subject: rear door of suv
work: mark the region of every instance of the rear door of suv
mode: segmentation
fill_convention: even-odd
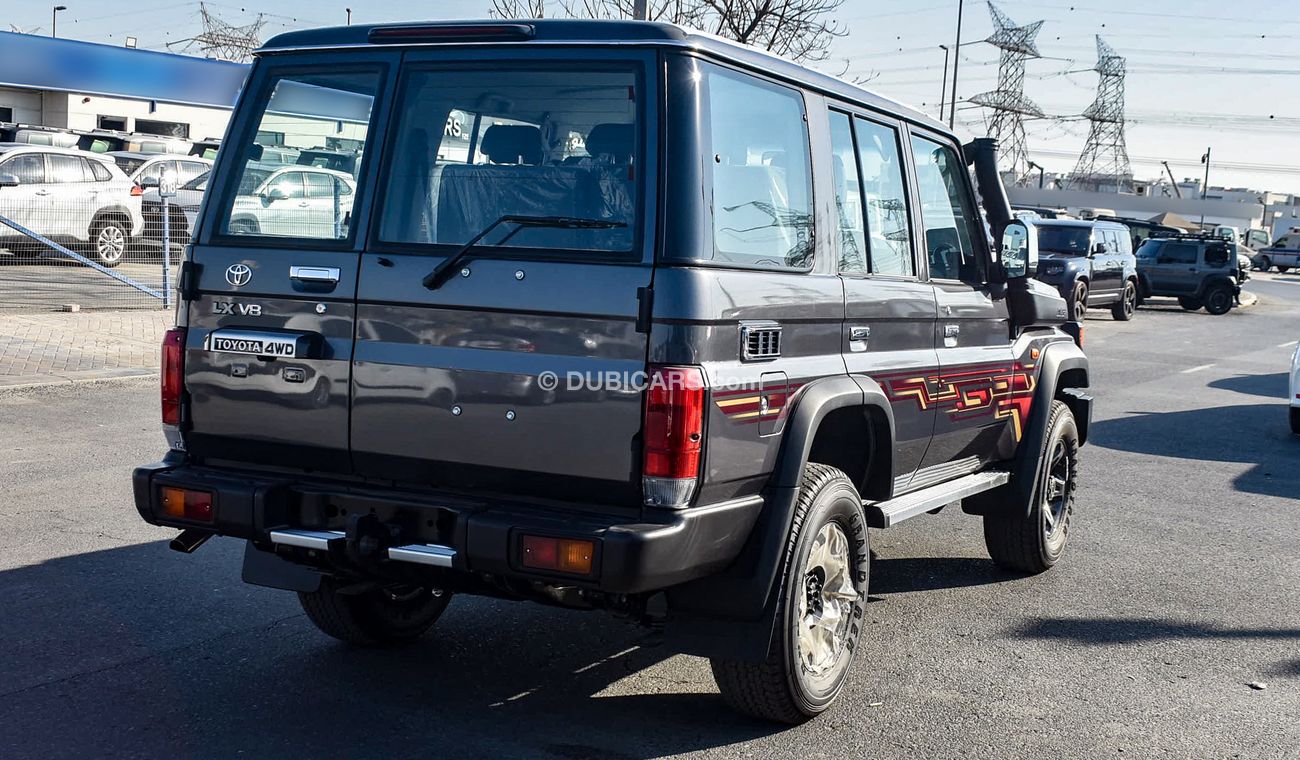
[[[350,383],[355,323],[355,286],[369,198],[362,192],[341,199],[331,225],[289,215],[273,228],[262,228],[245,220],[279,201],[253,194],[275,168],[262,162],[264,149],[344,146],[366,156],[359,167],[363,177],[373,170],[372,150],[384,117],[384,96],[396,71],[397,56],[389,51],[271,57],[258,62],[248,83],[213,173],[199,236],[181,280],[189,298],[185,360],[189,410],[187,447],[198,456],[263,465],[282,465],[327,472],[346,472],[352,467],[348,448]]]
[[[471,57],[452,48],[406,53],[376,198],[380,199],[360,266],[351,443],[355,467],[360,474],[443,486],[637,503],[641,394],[627,383],[645,368],[647,338],[637,327],[639,290],[651,285],[655,225],[653,181],[657,168],[656,80],[651,52],[480,49]],[[433,270],[495,224],[440,283],[428,279]],[[531,221],[500,221],[511,214]]]

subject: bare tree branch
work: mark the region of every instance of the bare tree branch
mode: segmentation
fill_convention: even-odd
[[[803,62],[815,62],[827,60],[831,43],[847,34],[847,29],[832,17],[847,0],[650,0],[649,19],[697,28]],[[626,19],[632,17],[635,0],[492,0],[492,14],[502,18],[540,18],[546,16],[605,19]]]

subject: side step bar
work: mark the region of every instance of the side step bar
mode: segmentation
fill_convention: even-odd
[[[411,544],[387,548],[387,557],[392,560],[448,568],[452,567],[456,552],[452,547],[434,544]],[[325,531],[301,529],[279,529],[270,532],[271,541],[276,544],[325,551],[329,550],[330,541],[341,541],[346,539],[346,533],[339,531]]]
[[[946,505],[964,498],[1009,483],[1010,473],[1003,471],[986,471],[976,473],[900,496],[884,502],[864,502],[865,515],[869,526],[879,528],[890,527],[910,518]]]

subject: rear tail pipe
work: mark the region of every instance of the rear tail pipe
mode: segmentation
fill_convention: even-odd
[[[215,534],[211,532],[192,528],[184,530],[169,542],[169,549],[187,554],[193,553],[210,538]]]

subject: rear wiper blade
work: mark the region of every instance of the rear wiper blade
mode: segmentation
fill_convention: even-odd
[[[610,229],[628,227],[625,222],[557,216],[503,215],[480,232],[426,275],[422,282],[427,289],[436,290],[450,278],[456,266],[472,255],[482,255],[475,250],[481,240],[502,224],[514,224],[518,226],[494,245],[501,246],[521,230],[532,227],[560,228],[565,229]]]

